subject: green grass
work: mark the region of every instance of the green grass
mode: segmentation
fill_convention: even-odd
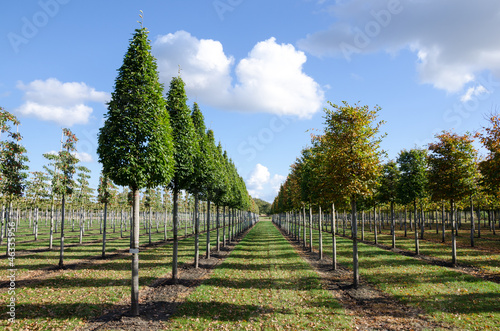
[[[128,254],[124,257],[105,260],[77,270],[64,270],[42,281],[33,283],[26,283],[20,280],[16,284],[16,321],[12,328],[22,330],[50,330],[59,328],[64,330],[73,329],[98,316],[124,300],[129,301],[130,297],[131,260]],[[171,271],[172,244],[141,249],[139,267],[140,285],[142,289],[157,279],[164,276]],[[51,257],[40,253],[16,259],[16,266],[25,267],[33,263],[30,268],[34,270],[45,266],[49,263],[53,265],[58,263]],[[194,238],[189,238],[179,241],[179,263],[189,262],[193,259],[194,249]],[[74,247],[70,253],[81,257],[100,254],[100,246],[89,245]],[[0,294],[0,301],[4,308],[0,322],[0,330],[7,325],[7,309],[4,304],[10,298],[5,287]],[[128,247],[129,239],[123,241],[110,243],[120,248]],[[215,247],[215,230],[211,235],[211,246]],[[205,243],[205,236],[200,236],[200,242]],[[147,236],[142,238],[140,243],[147,242]],[[7,268],[2,265],[4,274]],[[205,252],[200,247],[200,253]],[[46,252],[50,255],[54,252]]]
[[[490,233],[483,231],[482,238],[475,238],[476,248],[470,247],[470,243],[469,230],[464,226],[457,238],[457,262],[482,269],[484,272],[493,274],[500,273],[500,238],[496,238]],[[436,235],[435,229],[430,230],[426,227],[424,238],[428,238],[433,240],[421,240],[419,231],[419,242],[420,254],[441,259],[451,263],[452,250],[451,245],[451,235],[449,229],[446,232],[446,239],[445,243],[441,243],[441,234]],[[404,231],[399,230],[399,225],[396,226],[396,248],[403,249],[414,253],[415,249],[414,232],[410,230],[408,225],[407,237],[404,237]],[[390,229],[386,226],[378,236],[378,243],[387,246],[392,246],[392,241],[390,233]],[[374,242],[374,233],[368,231],[369,227],[365,224],[365,241],[370,242]],[[349,227],[346,231],[346,237],[351,235]],[[358,238],[361,238],[361,229],[358,227]],[[340,227],[338,232],[342,233],[342,228]],[[331,235],[325,233],[326,237]],[[317,232],[317,230],[312,231]]]
[[[360,243],[359,248],[359,257],[360,275],[381,290],[410,305],[421,308],[437,321],[447,323],[457,328],[469,330],[498,329],[500,325],[500,284],[490,282],[443,267],[430,265],[414,258],[397,254],[387,250]],[[337,244],[338,262],[352,268],[352,240],[337,237]],[[331,256],[331,234],[324,233],[323,238],[323,249],[326,254]],[[428,243],[428,245],[435,245],[436,255],[441,254],[438,249],[445,250],[439,243]],[[318,234],[316,229],[313,233],[314,247],[318,248]],[[397,247],[401,247],[401,242],[397,241]]]
[[[352,319],[346,315],[344,310],[328,291],[322,289],[319,276],[312,269],[294,250],[273,225],[266,220],[257,224],[238,245],[231,254],[196,291],[192,293],[174,316],[169,327],[173,329],[199,330],[222,329],[226,330],[321,329],[329,330],[336,329],[351,329]]]

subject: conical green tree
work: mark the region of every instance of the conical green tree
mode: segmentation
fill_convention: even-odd
[[[180,77],[174,77],[171,81],[169,91],[167,97],[167,109],[170,115],[173,136],[174,148],[174,168],[175,166],[174,176],[170,183],[170,187],[173,192],[173,246],[172,269],[172,278],[175,284],[178,279],[178,197],[180,190],[190,189],[194,178],[195,160],[199,150],[190,110],[187,104],[187,98],[184,87],[184,83]]]
[[[138,275],[139,221],[139,189],[146,187],[164,186],[171,180],[173,173],[173,146],[169,116],[163,96],[164,92],[163,87],[159,80],[156,61],[151,52],[151,48],[147,28],[136,29],[115,82],[115,86],[111,100],[108,104],[108,111],[104,125],[100,130],[98,151],[99,159],[103,166],[103,173],[118,185],[130,187],[133,195],[133,219],[131,247],[132,257],[132,315],[139,315],[138,300],[139,279]]]
[[[194,196],[195,210],[195,263],[194,261],[195,268],[199,268],[199,215],[198,208],[200,195],[208,199],[208,189],[212,186],[215,179],[213,177],[215,170],[213,156],[211,152],[209,139],[206,133],[206,129],[203,115],[197,103],[194,103],[191,116],[199,148],[198,152],[195,157],[195,166],[193,176],[193,180],[191,184],[190,190]],[[206,235],[209,235],[208,230]]]

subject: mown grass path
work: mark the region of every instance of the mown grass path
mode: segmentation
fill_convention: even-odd
[[[310,265],[301,258],[270,221],[261,221],[251,230],[230,255],[195,292],[191,294],[173,317],[169,325],[170,329],[221,330],[269,330],[304,329],[308,330],[321,329],[329,330],[340,329],[351,329],[352,319],[328,291],[323,289],[320,278]]]

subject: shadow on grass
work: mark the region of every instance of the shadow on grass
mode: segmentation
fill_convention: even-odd
[[[271,308],[259,305],[241,304],[242,305],[214,301],[208,302],[190,302],[188,301],[183,304],[175,314],[173,318],[202,318],[207,320],[236,321],[248,320],[253,317],[254,318],[266,314],[274,313],[287,314],[292,314],[291,310],[282,308]]]

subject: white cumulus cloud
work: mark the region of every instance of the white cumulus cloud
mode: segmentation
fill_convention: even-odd
[[[267,167],[264,166],[258,163],[250,175],[249,179],[247,180],[247,184],[252,188],[256,190],[262,190],[264,185],[268,183],[270,179],[270,173]]]
[[[466,102],[470,100],[474,97],[479,97],[483,95],[484,94],[488,94],[490,93],[484,86],[481,85],[477,86],[468,88],[466,92],[460,99],[462,102]]]
[[[369,2],[362,0],[347,0],[337,2],[327,10],[334,18],[330,27],[324,30],[309,34],[303,39],[298,41],[299,48],[317,56],[337,56],[351,60],[361,55],[383,51],[395,54],[401,50],[409,49],[414,52],[417,60],[416,66],[421,82],[431,84],[435,87],[450,92],[457,92],[463,89],[466,84],[475,81],[480,71],[489,70],[500,77],[500,44],[492,38],[492,32],[500,30],[500,1],[488,0],[477,2],[466,0],[442,1],[420,0],[374,0]]]
[[[261,164],[257,164],[248,177],[246,181],[247,188],[250,195],[254,198],[259,198],[269,202],[271,202],[277,194],[279,190],[281,184],[284,182],[285,178],[284,176],[277,174],[272,175],[267,167]]]
[[[46,80],[36,80],[28,84],[19,81],[16,87],[24,92],[24,102],[16,111],[24,116],[33,116],[46,121],[52,121],[62,125],[71,126],[75,124],[86,124],[93,110],[87,103],[90,102],[96,102],[105,103],[111,96],[107,93],[98,91],[82,82],[68,82],[64,83],[54,78],[50,78]]]
[[[257,43],[245,59],[241,59],[235,66],[235,58],[225,55],[222,44],[218,41],[197,38],[185,31],[178,32],[158,37],[153,46],[153,52],[158,61],[158,66],[160,73],[160,78],[167,88],[172,77],[177,76],[180,67],[182,77],[185,83],[188,96],[193,97],[202,102],[214,107],[231,110],[254,112],[266,112],[283,115],[292,115],[302,118],[308,118],[320,109],[324,100],[324,93],[319,84],[303,72],[303,66],[307,59],[306,55],[289,44],[278,44],[274,38]]]

